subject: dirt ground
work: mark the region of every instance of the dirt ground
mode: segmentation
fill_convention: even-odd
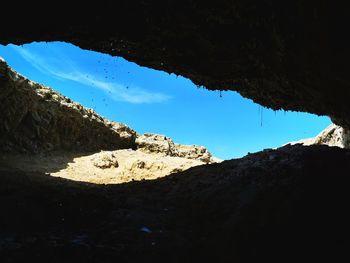
[[[58,177],[80,182],[84,182],[98,184],[118,184],[133,181],[152,180],[166,176],[170,174],[186,170],[191,167],[205,164],[204,162],[197,160],[167,156],[163,154],[149,154],[129,149],[124,150],[91,152],[81,152],[75,153],[64,151],[59,151],[48,153],[20,155],[22,154],[8,154],[0,156],[0,165],[9,167],[11,170],[15,170],[23,172],[42,173],[49,176]],[[112,159],[107,158],[108,161],[115,161],[116,165],[114,166],[107,163],[108,167],[100,167],[95,165],[96,160],[103,163],[103,156],[113,156]]]
[[[350,151],[334,147],[293,145],[249,155],[241,159],[226,161],[221,163],[194,167],[188,170],[155,180],[103,185],[73,181],[48,175],[48,171],[26,171],[22,169],[15,169],[3,162],[0,167],[0,262],[186,262],[237,262],[266,261],[293,262],[322,260],[348,261],[350,243],[349,218],[349,191]]]

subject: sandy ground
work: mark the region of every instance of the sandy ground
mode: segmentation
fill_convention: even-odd
[[[76,181],[86,182],[98,184],[115,184],[133,181],[150,180],[160,178],[176,172],[180,172],[192,167],[205,164],[204,162],[176,157],[165,156],[161,154],[148,154],[140,151],[128,150],[118,150],[116,151],[104,151],[96,153],[80,153],[56,152],[48,154],[30,155],[7,154],[0,157],[0,165],[9,167],[14,170],[43,173],[49,176],[58,177]],[[112,153],[119,167],[100,168],[94,165],[94,161],[104,155]]]

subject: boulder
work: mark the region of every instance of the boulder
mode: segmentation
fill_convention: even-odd
[[[136,141],[137,149],[145,153],[154,153],[161,154],[165,156],[178,156],[178,152],[174,142],[170,138],[160,134],[145,133],[145,134],[137,136]]]
[[[108,152],[102,151],[101,153],[93,155],[92,160],[94,166],[102,169],[111,168],[113,167],[116,168],[119,166],[116,154],[112,151],[113,152]]]
[[[169,156],[197,160],[201,161],[205,163],[209,163],[220,162],[221,160],[217,158],[212,157],[211,153],[203,146],[191,145],[186,145],[174,143],[172,139],[163,135],[149,133],[145,133],[145,134],[137,136],[136,141],[137,149],[145,153],[161,154],[164,156]]]
[[[211,163],[212,161],[212,156],[210,152],[204,147],[202,146],[192,145],[188,145],[176,144],[176,146],[178,153],[177,157],[181,157],[189,159],[194,159],[202,161],[206,163]]]

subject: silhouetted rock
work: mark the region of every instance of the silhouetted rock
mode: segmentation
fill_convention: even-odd
[[[350,39],[344,31],[348,24],[348,10],[346,1],[338,1],[336,5],[332,0],[315,1],[273,0],[249,0],[211,1],[209,4],[202,0],[193,0],[113,1],[101,0],[95,4],[85,5],[82,13],[80,5],[73,6],[72,1],[61,0],[59,5],[42,5],[31,1],[21,4],[21,11],[16,13],[24,22],[19,26],[15,23],[8,23],[1,29],[0,44],[23,44],[35,41],[62,41],[71,43],[83,48],[122,57],[143,66],[187,77],[195,84],[211,90],[233,90],[250,99],[264,106],[277,110],[281,109],[303,111],[332,117],[333,122],[344,127],[350,128],[350,111],[348,100],[350,96],[350,68],[347,64],[350,60]],[[3,21],[13,21],[13,12],[3,12],[2,17]],[[18,2],[8,2],[7,10],[18,10]]]

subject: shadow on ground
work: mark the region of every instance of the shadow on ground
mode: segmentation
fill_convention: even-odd
[[[30,259],[39,262],[147,262],[198,262],[203,260],[216,262],[233,261],[240,262],[269,259],[282,261],[335,259],[348,257],[349,239],[349,191],[350,151],[334,147],[290,145],[274,150],[267,150],[238,159],[216,164],[195,167],[183,172],[153,181],[145,181],[114,185],[98,185],[76,182],[48,176],[44,173],[9,170],[6,166],[0,166],[0,262],[22,262]]]

